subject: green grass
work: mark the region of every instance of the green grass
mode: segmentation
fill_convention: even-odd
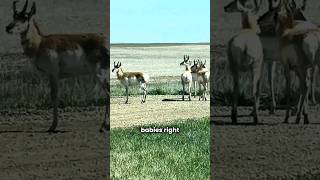
[[[219,105],[228,106],[232,104],[233,86],[233,81],[229,67],[227,61],[221,60],[217,60],[214,64],[211,74],[212,82],[210,83],[211,95],[211,100],[214,104]],[[248,71],[247,73],[240,73],[240,88],[239,105],[244,106],[248,106],[253,104],[252,89],[252,79],[251,75]],[[275,95],[277,105],[282,105],[286,104],[285,95],[285,81],[283,69],[281,64],[278,63],[274,79]],[[271,98],[269,94],[269,88],[267,68],[266,64],[262,74],[261,86],[260,101],[261,105],[267,105],[271,102]],[[299,85],[298,80],[294,73],[292,73],[292,81],[291,90],[292,96],[291,103],[296,103],[297,99],[299,95],[298,88]],[[319,97],[319,91],[316,91],[316,97]]]
[[[19,77],[5,76],[0,74],[0,110],[4,111],[14,109],[24,108],[41,109],[47,109],[51,107],[50,89],[48,79],[46,78],[38,78],[37,76]],[[82,77],[78,78],[73,78],[60,81],[60,107],[72,106],[73,107],[100,106],[104,106],[104,98],[105,96],[96,82],[95,78],[91,77]],[[148,84],[148,95],[178,95],[182,94],[182,88],[179,81],[171,81],[159,80]],[[119,81],[113,81],[111,87],[111,96],[125,96],[125,90]],[[138,85],[129,87],[129,96],[138,96],[142,93]]]
[[[180,133],[172,134],[171,135],[163,133],[160,134],[156,133],[152,134],[146,133],[141,134],[139,127],[135,127],[126,129],[111,129],[111,179],[182,179],[209,179],[210,170],[209,151],[209,122],[208,118],[203,118],[177,122],[172,124],[164,125],[157,125],[143,126],[146,127],[180,127]]]
[[[182,94],[182,88],[181,83],[177,81],[178,82],[156,82],[148,84],[148,95],[178,95]],[[125,94],[125,88],[118,82],[115,83],[115,84],[111,86],[111,96],[124,96]],[[129,87],[129,94],[132,95],[136,96],[137,95],[141,95],[142,93],[141,88],[140,90],[139,85],[135,86],[133,86]]]

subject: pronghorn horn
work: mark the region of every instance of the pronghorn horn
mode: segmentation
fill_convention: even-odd
[[[255,5],[255,11],[258,12],[260,8],[262,3],[261,0],[256,0],[254,1]]]
[[[17,1],[13,1],[13,8],[12,6],[14,14],[17,14],[18,13],[16,9],[16,5]]]
[[[116,67],[115,60],[114,62],[114,67]]]
[[[120,68],[121,66],[121,61],[119,66]]]
[[[245,8],[241,3],[239,0],[237,0],[237,8],[241,11],[247,12],[248,10],[248,8]]]
[[[302,10],[305,11],[306,5],[307,1],[306,3],[307,0],[303,0],[303,3],[301,7]]]
[[[189,56],[187,56],[187,60],[189,60]]]
[[[295,1],[296,0],[292,0],[290,4],[288,1],[289,7],[290,5],[291,11],[292,11],[296,10],[296,6],[297,8]]]
[[[273,9],[278,8],[280,4],[281,1],[279,0],[269,0],[269,10],[270,8]]]
[[[21,12],[24,13],[25,13],[26,9],[27,11],[28,4],[28,0],[26,0],[25,4]]]

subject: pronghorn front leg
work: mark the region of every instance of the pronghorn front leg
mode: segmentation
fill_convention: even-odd
[[[125,104],[128,104],[128,85],[126,83],[125,87],[126,95],[126,99]]]
[[[51,127],[48,130],[48,132],[54,132],[58,124],[58,112],[59,94],[59,80],[58,76],[52,76],[54,75],[50,76],[50,80],[51,96],[53,107],[53,119]]]
[[[142,99],[141,103],[145,103],[146,99],[147,90],[146,89],[146,84],[144,83],[140,83],[140,85],[142,92]]]
[[[197,83],[194,79],[193,83],[194,85],[194,98],[196,98],[197,90],[196,86],[197,88]]]
[[[237,108],[238,104],[239,90],[239,73],[237,72],[232,72],[233,76],[233,100],[231,116],[232,122],[234,124],[238,123],[237,122]]]
[[[185,83],[184,85],[183,79],[181,79],[182,87],[183,88],[182,93],[182,101],[184,101],[185,87]]]
[[[202,96],[202,85],[203,84],[199,83],[199,93],[200,91],[199,98],[199,102],[201,100]]]
[[[274,61],[270,62],[268,62],[268,74],[269,88],[271,100],[270,108],[270,112],[268,113],[273,114],[275,113],[276,104],[274,90],[274,77],[276,66],[276,62]]]
[[[188,89],[189,101],[191,101],[191,89],[192,83],[190,81],[188,84]]]

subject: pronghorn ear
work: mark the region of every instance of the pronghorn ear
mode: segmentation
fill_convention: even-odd
[[[36,14],[36,4],[34,1],[33,4],[29,13],[28,16],[29,19],[34,15]]]
[[[244,12],[248,12],[248,9],[243,6],[239,0],[237,0],[237,7],[239,10]]]

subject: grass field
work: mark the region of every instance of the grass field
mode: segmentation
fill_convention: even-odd
[[[141,134],[139,127],[135,127],[124,129],[111,129],[111,178],[114,179],[209,179],[209,121],[207,117],[202,119],[195,119],[168,124],[156,125],[149,125],[144,127],[180,127],[180,133],[172,134],[151,134],[147,133]]]

